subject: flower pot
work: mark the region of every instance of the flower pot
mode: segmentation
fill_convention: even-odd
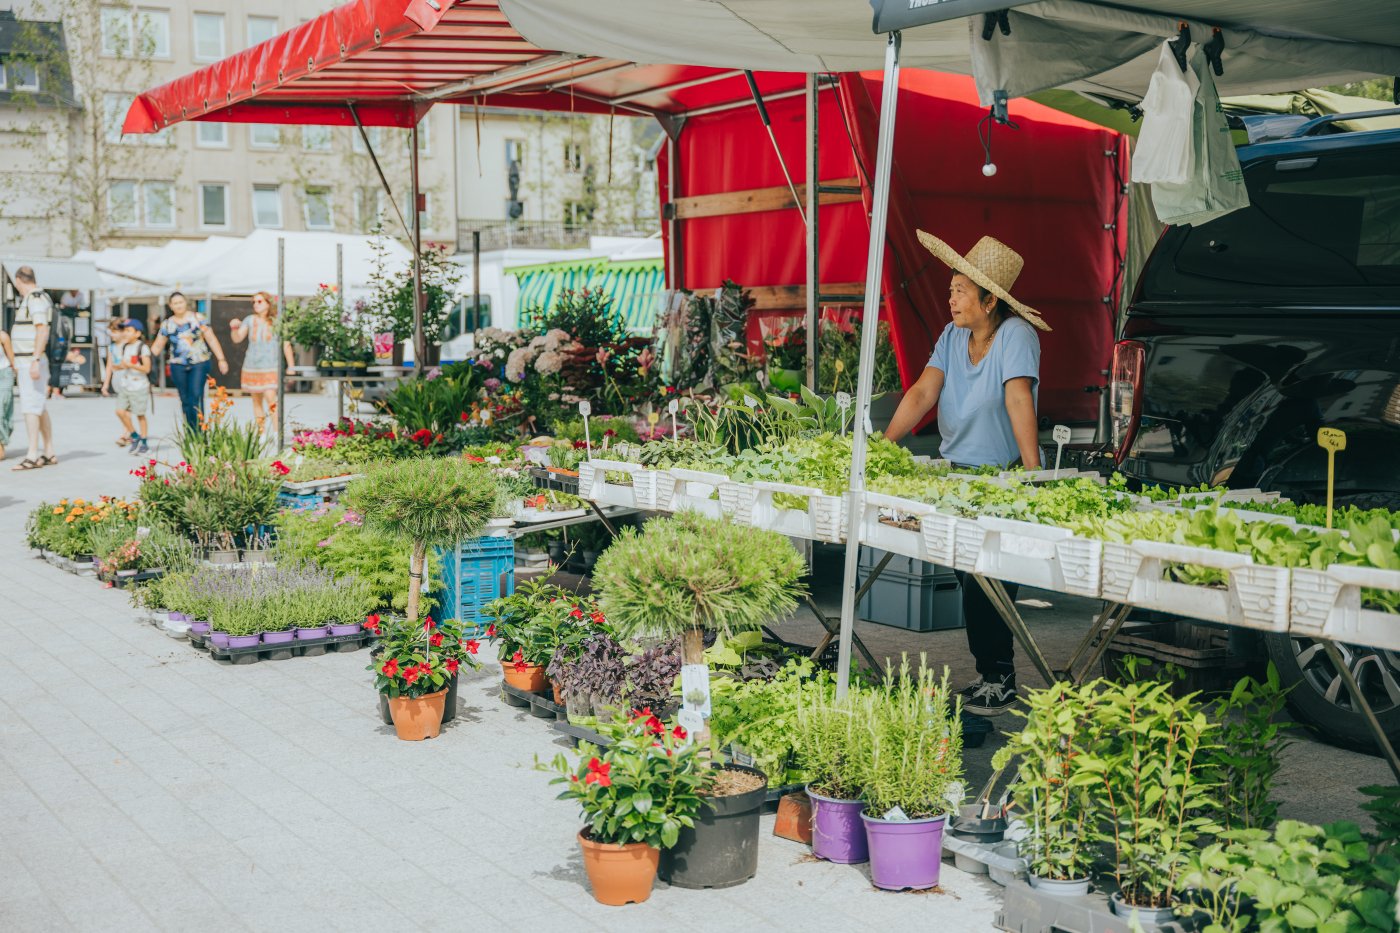
[[[599,556],[600,551],[585,549],[581,551],[581,560],[585,573],[591,573]]]
[[[284,644],[292,642],[296,637],[295,631],[291,629],[282,631],[262,633],[262,643],[270,645],[273,644]]]
[[[724,769],[754,775],[762,779],[761,787],[741,793],[715,797],[704,796],[693,827],[682,827],[676,845],[661,852],[659,876],[674,886],[685,888],[724,888],[744,883],[755,875],[758,863],[759,818],[766,796],[768,781],[762,772],[752,768],[730,764]]]
[[[1110,896],[1110,903],[1112,911],[1115,915],[1127,918],[1134,916],[1145,926],[1161,926],[1174,920],[1176,907],[1172,906],[1163,908],[1139,907],[1127,904],[1120,893],[1116,892]]]
[[[272,559],[270,551],[265,549],[245,549],[241,551],[242,559],[245,563],[271,563]]]
[[[660,850],[644,843],[611,844],[596,842],[588,838],[586,829],[577,834],[584,863],[594,898],[602,904],[614,906],[645,902],[649,898],[658,869]]]
[[[454,675],[449,679],[443,707],[442,724],[452,721],[455,717],[458,689],[458,675]],[[382,721],[387,725],[395,725],[390,708],[388,698],[385,694],[379,693],[379,711]]]
[[[1007,821],[999,815],[984,819],[980,816],[984,809],[980,803],[961,807],[959,816],[953,819],[949,829],[954,837],[981,844],[990,844],[1002,841],[1007,827]]]
[[[191,621],[189,631],[194,634],[199,635],[209,635],[211,628],[211,623],[204,621]]]
[[[190,617],[185,613],[174,611],[168,612],[168,619],[173,622],[186,621],[192,621]]]
[[[946,816],[913,820],[897,821],[887,820],[861,813],[861,818],[866,832],[873,885],[888,890],[923,890],[937,886],[941,866],[943,830],[947,821]]]
[[[357,634],[362,630],[362,624],[358,622],[350,624],[331,624],[329,628],[331,636],[343,636]]]
[[[552,690],[553,702],[557,705],[564,705],[563,693],[562,689],[558,681],[551,678],[550,685]]]
[[[257,646],[260,642],[260,635],[256,634],[250,635],[230,635],[226,636],[228,648],[248,648]]]
[[[566,716],[570,720],[581,719],[592,716],[592,708],[589,694],[580,692],[572,692],[565,695]]]
[[[323,625],[318,627],[297,627],[294,632],[296,639],[301,640],[310,640],[323,638],[327,636],[331,627]]]
[[[221,565],[230,565],[239,563],[239,551],[231,549],[210,549],[205,552],[207,561],[212,564]]]
[[[795,792],[780,798],[773,835],[811,846],[812,842],[812,804],[810,799],[805,793]]]
[[[1087,878],[1063,880],[1042,878],[1032,874],[1028,879],[1030,886],[1044,893],[1057,896],[1071,897],[1087,895],[1091,881]]]
[[[388,703],[397,736],[400,740],[415,741],[437,737],[440,732],[448,689],[444,688],[433,693],[414,698],[402,697],[389,698]]]
[[[562,542],[550,542],[547,549],[550,562],[558,565],[563,563],[567,554],[566,549]]]
[[[212,645],[216,647],[226,648],[229,647],[229,637],[227,633],[223,632],[215,631],[211,629],[209,633],[209,640]]]
[[[590,704],[592,712],[598,722],[603,724],[613,722],[616,712],[616,705],[602,694],[593,693],[590,697]]]
[[[505,682],[512,687],[530,692],[540,692],[546,688],[545,665],[525,665],[519,670],[513,662],[507,661],[501,661]]]
[[[806,792],[812,802],[812,838],[813,856],[839,864],[855,864],[869,861],[869,853],[866,835],[860,817],[865,804],[858,800],[840,800],[819,795],[808,786]]]

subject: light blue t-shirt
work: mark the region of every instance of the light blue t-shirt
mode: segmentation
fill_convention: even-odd
[[[950,323],[939,337],[927,366],[941,370],[946,376],[938,405],[938,425],[941,436],[940,455],[955,464],[967,466],[1006,465],[1018,459],[1020,455],[1005,402],[1005,383],[1014,378],[1031,377],[1033,401],[1038,405],[1039,343],[1034,327],[1019,317],[1011,316],[1000,325],[989,353],[978,365],[971,365],[968,354],[970,331]]]

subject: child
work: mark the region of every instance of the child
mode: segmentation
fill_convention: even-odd
[[[106,355],[109,360],[112,348],[117,347],[122,341],[121,335],[124,327],[125,319],[112,317],[107,320],[107,338],[105,346],[99,343],[99,348],[106,351]],[[130,443],[130,437],[129,432],[123,432],[116,441],[117,447],[127,447]],[[110,363],[103,367],[110,368]]]
[[[116,414],[128,433],[129,453],[144,454],[148,452],[148,428],[147,415],[150,392],[149,374],[151,367],[151,351],[141,338],[145,327],[139,320],[129,319],[124,321],[116,342],[110,349],[102,391],[103,396],[110,395],[109,386],[115,387],[117,394]],[[139,432],[133,427],[133,415],[137,420]]]

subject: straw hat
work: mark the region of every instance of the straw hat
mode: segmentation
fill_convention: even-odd
[[[1006,302],[1015,313],[1039,330],[1046,331],[1052,330],[1038,312],[1015,299],[1010,292],[1023,267],[1023,258],[1005,244],[990,236],[983,236],[965,256],[960,255],[945,242],[919,229],[917,235],[921,243],[935,256],[955,271],[964,275]]]

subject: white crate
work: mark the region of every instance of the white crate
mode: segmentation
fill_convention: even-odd
[[[696,511],[710,517],[721,517],[720,503],[712,497],[721,485],[731,482],[729,477],[724,474],[680,468],[672,468],[668,472],[676,479],[671,505],[673,511]]]
[[[925,503],[884,494],[864,493],[862,518],[859,527],[860,540],[862,544],[885,551],[923,561],[931,560],[925,542],[924,527],[930,515],[934,514],[933,507]],[[914,516],[918,518],[921,526],[918,530],[896,527],[878,520],[885,515]]]
[[[833,543],[845,540],[844,497],[830,495],[815,487],[767,481],[756,481],[750,485],[757,493],[753,506],[753,523],[761,527],[779,531],[786,535]],[[779,493],[800,497],[806,500],[806,510],[781,507],[775,503],[774,496]],[[721,486],[722,503],[725,494]]]
[[[667,471],[647,468],[632,473],[634,495],[637,506],[641,508],[660,511],[670,511],[677,483],[675,477]]]
[[[721,513],[736,524],[753,527],[756,523],[757,511],[756,507],[760,491],[751,484],[731,481],[722,483],[718,487],[719,502]]]
[[[616,461],[601,459],[593,459],[580,464],[579,469],[579,496],[602,505],[611,505],[631,508],[637,505],[634,487],[629,485],[606,483],[606,472],[623,472],[631,475],[642,469],[641,465],[625,461]]]
[[[1361,589],[1400,591],[1400,572],[1369,567],[1333,565],[1323,571],[1296,568],[1293,572],[1290,605],[1290,630],[1293,635],[1324,638],[1392,651],[1400,651],[1400,615],[1361,607]]]
[[[958,521],[955,568],[987,577],[1055,591],[1096,598],[1100,595],[1103,543],[1095,539],[1078,537],[1065,528],[988,516],[980,516],[976,519]]]
[[[1160,542],[1139,541],[1129,544],[1107,543],[1103,544],[1102,597],[1108,600],[1200,619],[1277,633],[1289,630],[1289,569],[1254,564],[1250,555]],[[1168,564],[1197,565],[1227,571],[1229,581],[1225,587],[1198,586],[1165,579]]]

